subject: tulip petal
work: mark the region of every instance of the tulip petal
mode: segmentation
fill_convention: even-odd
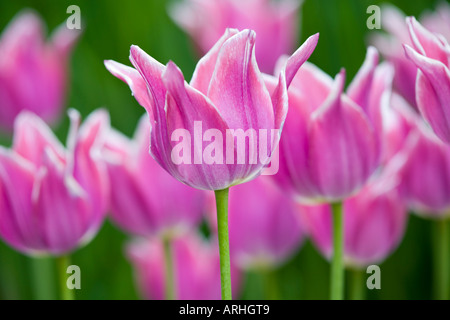
[[[32,215],[32,210],[31,197],[34,179],[35,178],[33,165],[15,153],[0,147],[0,233],[3,239],[15,248],[19,250],[29,251],[29,245],[35,246],[39,247],[42,243],[36,231],[35,223],[35,219]]]
[[[200,186],[204,189],[210,189],[215,190],[218,188],[217,183],[226,183],[221,187],[227,187],[227,184],[232,182],[233,177],[230,171],[230,166],[226,165],[224,160],[221,164],[211,164],[206,166],[196,162],[203,161],[203,142],[202,138],[205,131],[209,129],[215,129],[221,131],[222,137],[226,137],[226,131],[228,127],[215,107],[207,97],[187,84],[184,80],[182,72],[176,66],[173,62],[169,62],[163,75],[163,79],[168,91],[166,103],[168,130],[172,135],[175,130],[186,130],[190,133],[194,143],[191,163],[181,163],[176,167],[172,160],[170,164],[172,174],[181,181],[189,185]],[[201,124],[202,128],[201,137],[198,137],[202,144],[196,146],[195,141],[195,128],[196,122]],[[223,140],[222,150],[225,151],[227,146]],[[183,174],[177,174],[177,172],[183,172]]]
[[[149,116],[153,118],[153,101],[150,96],[144,79],[136,69],[129,67],[117,62],[110,60],[105,60],[104,63],[107,69],[115,76],[121,80],[127,83],[131,90],[133,95],[142,107],[146,109],[149,115]]]
[[[71,177],[65,174],[64,170],[64,166],[57,158],[50,148],[45,149],[45,156],[44,160],[45,166],[38,171],[33,191],[33,208],[35,212],[38,225],[38,229],[45,244],[47,251],[53,254],[60,254],[72,250],[79,242],[86,232],[89,217],[86,215],[89,211],[86,199],[87,194],[82,189],[80,185]]]
[[[438,61],[419,54],[410,47],[405,45],[405,50],[407,57],[413,61],[420,70],[416,83],[416,98],[419,109],[426,120],[430,124],[437,135],[445,141],[450,142],[450,111],[448,108],[450,101],[450,71],[445,65]]]
[[[287,61],[285,70],[286,76],[286,85],[288,89],[292,81],[300,68],[309,58],[315,49],[317,45],[319,38],[319,33],[316,33],[308,38],[302,45]]]
[[[88,200],[91,206],[91,211],[93,214],[90,218],[89,224],[93,230],[97,230],[102,220],[107,207],[109,190],[106,169],[102,160],[100,151],[104,144],[106,137],[106,133],[109,129],[109,114],[104,110],[97,110],[89,115],[83,124],[79,131],[73,153],[73,177],[81,187],[89,196]]]
[[[63,146],[55,136],[47,124],[34,114],[29,112],[23,112],[18,117],[15,122],[14,136],[12,149],[20,155],[33,163],[38,169],[42,164],[44,151],[47,147],[51,148],[61,161],[65,161],[65,151]]]
[[[196,67],[191,80],[190,85],[201,92],[205,95],[207,95],[209,86],[214,72],[219,54],[222,47],[225,42],[232,37],[238,34],[240,32],[236,29],[232,29],[228,28],[223,35],[216,43],[206,55],[200,59]]]
[[[413,17],[408,17],[407,22],[411,38],[415,48],[419,53],[428,57],[439,61],[446,65],[448,64],[450,55],[450,49],[448,45],[444,45],[437,36],[426,29]]]
[[[377,156],[375,135],[373,128],[365,115],[358,106],[354,104],[342,94],[346,74],[342,71],[336,78],[335,86],[324,104],[312,114],[312,119],[308,127],[311,146],[310,164],[317,185],[320,189],[321,193],[331,198],[326,200],[336,200],[345,197],[359,189],[371,174],[375,168]],[[331,138],[334,143],[329,143]]]
[[[273,129],[274,125],[274,112],[270,96],[257,65],[254,51],[255,39],[255,33],[249,30],[245,30],[225,41],[220,51],[213,76],[208,91],[208,96],[213,102],[219,111],[222,117],[231,129],[241,129],[245,131],[250,128],[269,129]]]

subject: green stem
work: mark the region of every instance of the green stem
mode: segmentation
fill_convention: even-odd
[[[59,281],[59,285],[61,298],[63,300],[74,300],[74,297],[73,290],[69,289],[67,285],[68,274],[67,273],[67,268],[70,264],[70,256],[68,255],[64,255],[62,256],[56,257],[56,262]]]
[[[332,204],[333,220],[333,255],[331,269],[331,300],[342,300],[344,296],[344,275],[343,252],[343,220],[342,203],[336,203]]]
[[[52,261],[52,259],[47,257],[31,257],[29,260],[33,285],[33,295],[34,299],[39,300],[51,300],[55,299],[54,285],[54,277],[53,279],[54,271]]]
[[[228,198],[229,188],[222,190],[216,190],[215,193],[217,209],[217,219],[218,233],[219,249],[220,259],[221,281],[221,286],[222,300],[232,300],[231,282],[230,261],[229,245],[228,226]]]
[[[279,300],[280,298],[280,293],[277,278],[276,272],[272,270],[266,270],[261,272],[264,278],[265,295],[267,300]]]
[[[175,287],[175,278],[172,247],[172,242],[170,236],[163,237],[164,257],[165,263],[166,269],[165,267],[166,272],[165,277],[165,296],[166,300],[176,300]]]
[[[364,300],[365,298],[365,287],[364,274],[362,270],[350,270],[351,284],[350,299],[353,300]]]
[[[449,239],[448,221],[443,219],[435,222],[436,229],[435,230],[435,295],[438,300],[449,300],[449,288],[450,284],[449,279],[450,266],[449,253],[449,245],[450,237]]]

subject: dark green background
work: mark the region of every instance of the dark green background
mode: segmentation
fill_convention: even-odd
[[[135,43],[163,64],[172,59],[184,72],[186,79],[190,79],[197,59],[187,36],[167,16],[166,9],[168,2],[160,0],[138,0],[120,1],[92,0],[78,1],[74,0],[0,1],[0,31],[20,9],[30,7],[35,9],[44,17],[50,31],[67,19],[66,8],[73,4],[79,5],[86,28],[71,61],[71,88],[67,106],[80,110],[83,116],[100,107],[106,107],[110,112],[113,126],[130,136],[143,110],[131,96],[129,87],[108,73],[103,65],[103,59],[111,59],[128,64],[129,46]],[[343,67],[347,70],[349,82],[364,60],[367,36],[371,31],[366,28],[366,10],[369,5],[383,3],[375,0],[306,0],[301,11],[301,37],[298,44],[312,34],[320,31],[319,45],[309,60],[333,76]],[[128,237],[107,221],[92,243],[74,253],[72,261],[81,267],[82,289],[75,292],[78,299],[137,299],[131,269],[123,254],[124,244]],[[368,292],[369,299],[428,299],[432,297],[431,258],[431,238],[432,223],[412,216],[410,220],[404,241],[396,252],[382,264],[381,290]],[[282,298],[291,299],[328,299],[328,263],[319,255],[308,241],[289,263],[275,274],[278,279]],[[33,298],[32,261],[0,243],[0,299]],[[248,276],[241,295],[243,299],[264,299],[263,281],[260,275],[252,273]],[[391,1],[407,14],[418,16],[425,8],[434,8],[434,1],[426,0]],[[56,129],[59,136],[65,141],[68,120],[64,119],[60,126]],[[53,261],[49,259],[37,263],[39,268],[53,268]],[[46,271],[38,275],[39,279],[46,281]],[[53,292],[48,292],[49,297],[55,297]]]

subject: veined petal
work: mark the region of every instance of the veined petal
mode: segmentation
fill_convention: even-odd
[[[166,103],[168,131],[172,136],[175,130],[187,130],[195,143],[192,147],[192,156],[189,163],[183,163],[176,165],[171,160],[170,167],[170,172],[179,180],[189,185],[199,188],[216,190],[220,187],[216,186],[216,182],[225,183],[222,187],[223,189],[233,182],[233,177],[230,172],[230,168],[226,165],[224,160],[219,164],[201,165],[198,161],[203,162],[203,136],[205,131],[209,129],[214,129],[219,130],[223,138],[222,151],[226,151],[226,144],[225,139],[228,126],[222,118],[217,110],[207,97],[187,84],[181,72],[173,62],[169,62],[163,76],[163,80],[168,91]],[[201,124],[201,137],[196,137],[195,125]],[[198,139],[200,142],[200,146],[194,141]],[[176,143],[172,142],[172,148]]]
[[[104,145],[107,133],[109,129],[109,114],[104,110],[97,110],[90,115],[83,124],[77,136],[76,144],[73,153],[73,177],[87,194],[87,198],[91,207],[92,213],[90,226],[94,229],[98,227],[102,220],[106,210],[108,203],[109,184],[108,182],[106,168],[101,157],[101,150]]]
[[[435,59],[441,62],[445,65],[448,65],[449,61],[450,53],[450,49],[447,43],[446,47],[437,36],[426,29],[413,17],[408,17],[406,21],[407,21],[408,26],[412,42],[416,50],[420,53],[432,59]]]
[[[34,169],[32,163],[24,159],[12,151],[0,147],[0,233],[3,239],[9,244],[15,248],[20,250],[29,251],[29,246],[33,246],[38,247],[42,245],[41,241],[36,231],[31,202],[31,197],[34,179],[35,179]]]
[[[131,53],[130,60],[145,80],[150,96],[153,101],[152,106],[152,115],[149,116],[151,121],[151,138],[150,153],[159,164],[165,169],[170,172],[174,172],[170,168],[172,162],[168,148],[170,145],[170,139],[167,130],[166,113],[165,109],[166,91],[162,78],[165,67],[147,54],[137,46],[132,46],[130,51]]]
[[[225,41],[220,51],[212,79],[208,91],[208,96],[213,102],[219,111],[222,117],[231,129],[239,129],[246,130],[251,128],[258,129],[274,129],[274,112],[270,96],[257,65],[254,51],[255,39],[255,33],[249,30],[245,30]]]
[[[419,109],[426,120],[430,124],[437,135],[445,141],[450,142],[450,111],[448,108],[450,101],[450,72],[448,68],[439,61],[426,57],[418,53],[408,46],[405,46],[406,55],[413,61],[420,70],[416,83],[416,98]]]
[[[115,76],[121,80],[127,83],[131,90],[133,95],[142,107],[146,109],[149,116],[153,118],[153,100],[148,91],[145,80],[137,70],[133,68],[129,67],[117,62],[110,60],[105,60],[104,63],[106,68]]]
[[[45,151],[44,166],[38,171],[34,186],[32,198],[36,221],[36,226],[45,245],[46,250],[53,254],[58,254],[65,253],[73,249],[80,243],[82,238],[87,230],[89,209],[86,199],[87,194],[82,189],[80,185],[71,177],[65,174],[64,164],[59,161],[51,149],[47,148]]]
[[[218,57],[224,43],[229,39],[239,33],[238,29],[233,29],[227,28],[224,34],[204,57],[200,59],[196,67],[190,83],[191,86],[201,92],[205,95],[207,95],[209,86],[215,69]]]
[[[374,171],[378,157],[377,152],[375,134],[371,123],[359,107],[346,97],[342,96],[342,92],[346,74],[342,71],[336,78],[335,86],[324,104],[314,112],[308,129],[310,140],[310,163],[316,184],[327,200],[337,200],[349,196],[361,187]]]

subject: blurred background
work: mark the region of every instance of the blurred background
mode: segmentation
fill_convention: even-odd
[[[195,52],[188,37],[167,15],[167,7],[170,1],[156,0],[135,0],[125,1],[87,0],[83,1],[69,0],[17,0],[0,2],[0,31],[22,8],[33,8],[43,17],[47,24],[48,30],[52,30],[70,16],[66,12],[68,5],[79,5],[84,23],[84,31],[71,59],[70,89],[67,107],[78,109],[84,117],[99,106],[109,109],[113,126],[128,135],[132,134],[139,118],[145,112],[131,96],[128,86],[115,78],[104,67],[103,60],[111,59],[127,64],[130,44],[138,45],[157,60],[165,64],[170,58],[184,71],[186,79],[190,79],[197,60]],[[342,66],[347,70],[347,79],[351,80],[363,62],[369,33],[377,31],[367,29],[366,21],[369,16],[366,12],[368,5],[381,5],[383,1],[367,0],[330,1],[326,0],[305,0],[301,12],[299,44],[313,33],[320,32],[319,45],[309,60],[334,77]],[[72,263],[81,267],[81,289],[76,292],[76,299],[138,299],[134,284],[133,273],[130,265],[124,256],[124,246],[128,237],[107,220],[93,241],[73,254]],[[411,216],[405,237],[399,248],[381,266],[381,289],[368,292],[368,299],[432,299],[431,262],[431,221]],[[284,299],[328,299],[328,284],[329,265],[307,240],[300,251],[276,273],[280,286],[280,296]],[[33,270],[54,268],[53,261],[45,259],[35,262],[0,243],[0,299],[29,299],[33,297]],[[261,275],[249,273],[245,278],[239,299],[264,299]],[[425,9],[433,9],[438,2],[427,0],[400,0],[391,2],[408,15],[420,16]],[[69,123],[66,116],[56,128],[57,135],[64,141]],[[43,280],[50,275],[47,271],[37,276]],[[47,295],[51,299],[55,293],[50,289]],[[2,144],[9,145],[9,140],[3,137]],[[32,268],[33,263],[38,264],[37,268]]]

